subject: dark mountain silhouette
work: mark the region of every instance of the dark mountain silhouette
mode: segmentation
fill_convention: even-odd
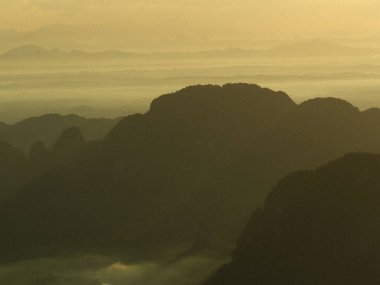
[[[0,205],[0,224],[10,235],[0,238],[0,245],[12,245],[5,248],[0,258],[3,262],[28,258],[84,253],[117,255],[121,258],[151,258],[170,248],[179,248],[185,252],[206,250],[216,244],[225,252],[232,246],[254,207],[260,206],[272,185],[279,179],[291,171],[313,167],[339,157],[350,151],[380,151],[380,112],[376,110],[361,111],[344,101],[330,98],[313,100],[297,105],[284,92],[275,92],[255,85],[243,84],[229,84],[222,86],[192,86],[171,94],[163,95],[152,102],[150,110],[145,114],[137,114],[122,119],[110,132],[103,141],[84,144],[74,129],[68,130],[70,141],[75,141],[75,150],[70,148],[70,155],[59,156],[57,148],[45,147],[39,143],[33,146],[30,157],[32,163],[46,156],[54,162],[46,162],[54,167],[41,167],[43,174],[37,177]]]
[[[14,192],[14,190],[38,176],[73,162],[76,150],[85,145],[85,139],[81,131],[78,127],[68,127],[71,126],[78,126],[84,130],[87,138],[94,140],[103,138],[110,129],[116,124],[119,119],[87,119],[74,115],[69,115],[65,116],[54,114],[50,114],[39,117],[30,118],[13,125],[0,124],[0,138],[4,141],[0,141],[0,150],[1,154],[0,161],[0,174],[1,178],[0,189],[0,200]],[[26,156],[29,152],[29,162]]]
[[[64,130],[51,149],[47,148],[42,141],[38,141],[32,145],[30,149],[29,158],[20,150],[5,142],[0,141],[0,200],[7,198],[11,195],[17,193],[16,189],[31,182],[33,179],[50,172],[67,167],[78,162],[76,156],[84,146],[92,151],[92,145],[97,145],[96,141],[86,144],[81,132],[77,127],[71,127]]]
[[[48,169],[50,167],[51,157],[51,150],[47,149],[45,145],[42,141],[37,141],[30,147],[29,158],[31,166],[35,169],[40,169],[40,168],[44,169]]]
[[[80,165],[84,166],[84,165],[92,160],[91,158],[86,156],[88,152],[92,153],[99,144],[99,141],[92,141],[87,143],[78,127],[71,127],[66,129],[65,129],[54,144],[52,148],[47,148],[42,141],[38,141],[31,146],[29,156],[29,167],[32,178],[57,171],[61,171],[70,168],[76,168]]]
[[[376,152],[380,151],[379,146],[380,138],[379,134],[380,127],[378,123],[380,112],[373,110],[361,112],[355,107],[343,100],[331,98],[317,98],[305,102],[299,105],[295,111],[284,117],[282,121],[267,134],[266,143],[269,150],[273,151],[272,157],[279,162],[276,167],[283,167],[284,171],[301,169],[315,167],[333,158],[336,158],[347,152],[353,152],[363,150],[371,152]],[[292,153],[292,157],[287,156]],[[281,144],[277,143],[281,140]]]
[[[0,132],[2,132],[8,129],[9,126],[5,123],[1,122],[0,123]]]
[[[63,131],[63,132],[54,145],[53,149],[58,152],[65,154],[69,153],[85,144],[85,141],[82,135],[80,130],[76,127],[72,127]]]
[[[2,200],[19,185],[26,180],[27,175],[28,171],[28,162],[27,158],[21,151],[17,149],[5,142],[0,141],[0,200]]]
[[[380,246],[380,210],[378,206],[380,202],[380,155],[358,153],[345,156],[313,171],[302,171],[294,173],[281,180],[267,197],[264,207],[255,211],[249,223],[240,238],[231,263],[224,266],[203,284],[209,285],[240,284],[359,284],[378,284],[380,280],[379,270],[380,262],[379,250]]]
[[[0,125],[0,140],[5,141],[26,152],[29,152],[29,149],[32,144],[38,141],[42,141],[48,147],[52,146],[64,129],[71,127],[78,127],[86,140],[96,140],[104,138],[109,131],[113,128],[120,119],[88,119],[74,115],[47,114],[39,117],[28,118],[13,125]]]
[[[88,145],[74,154],[75,161],[35,180],[2,205],[3,223],[26,229],[31,225],[32,236],[36,237],[33,248],[28,247],[29,242],[22,239],[27,235],[18,237],[16,232],[12,239],[25,246],[19,253],[23,252],[29,256],[54,255],[56,246],[46,244],[47,240],[55,240],[64,247],[68,246],[75,250],[105,251],[123,255],[122,247],[148,251],[158,248],[191,242],[197,234],[200,221],[206,218],[216,201],[221,210],[223,202],[215,198],[217,188],[208,189],[209,182],[239,154],[243,155],[257,136],[276,124],[283,115],[297,106],[284,92],[274,92],[255,85],[238,84],[221,86],[196,86],[163,96],[153,102],[150,111],[144,115],[134,115],[121,120],[100,145]],[[224,193],[220,193],[222,201],[227,196],[233,196],[230,200],[237,204],[243,198],[232,188]],[[235,227],[236,220],[241,220],[242,213],[230,217],[227,232],[231,231],[230,227]],[[3,258],[20,258],[11,246]],[[251,208],[242,210],[246,216]],[[213,214],[206,220],[215,220]],[[41,145],[32,149],[42,149]],[[229,215],[227,209],[223,216]]]

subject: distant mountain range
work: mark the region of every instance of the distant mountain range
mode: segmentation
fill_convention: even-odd
[[[44,26],[34,30],[24,31],[17,31],[13,29],[4,30],[0,30],[0,46],[2,50],[9,49],[16,46],[21,46],[30,43],[37,43],[43,46],[51,47],[59,47],[63,49],[89,49],[94,46],[101,48],[108,48],[111,46],[123,46],[125,42],[125,34],[123,30],[117,31],[118,30],[97,26],[78,26],[58,24],[54,25]]]
[[[46,49],[33,44],[25,45],[14,48],[0,55],[0,60],[14,61],[19,60],[23,61],[28,60],[92,60],[122,59],[135,58],[193,58],[226,57],[264,57],[268,56],[283,57],[304,57],[327,56],[341,56],[376,55],[380,54],[380,50],[376,49],[351,48],[339,45],[332,44],[322,40],[306,40],[288,44],[284,44],[271,49],[263,50],[232,48],[217,50],[212,50],[196,52],[179,52],[135,53],[112,50],[100,52],[90,52],[79,50],[74,50],[67,52],[60,49]]]
[[[313,40],[303,40],[287,44],[283,44],[276,47],[270,50],[263,52],[268,55],[279,56],[291,56],[295,57],[300,56],[343,56],[366,55],[376,55],[380,54],[380,50],[373,48],[354,48],[348,47],[341,45],[333,44],[323,40],[317,39]]]
[[[53,60],[76,59],[93,59],[100,58],[98,59],[117,58],[128,57],[132,56],[136,56],[136,54],[118,51],[92,52],[90,52],[75,50],[68,52],[58,49],[46,49],[36,45],[30,44],[14,48],[0,55],[0,60]]]

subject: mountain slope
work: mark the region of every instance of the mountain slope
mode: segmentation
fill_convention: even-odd
[[[5,142],[0,141],[0,201],[6,197],[10,193],[18,186],[26,180],[28,172],[28,161],[26,156],[19,150]]]
[[[379,267],[380,230],[378,226],[380,222],[380,210],[378,206],[380,202],[380,156],[368,154],[351,154],[312,171],[303,171],[292,174],[281,180],[267,197],[264,207],[255,211],[249,223],[240,238],[231,263],[223,267],[204,284],[208,285],[247,284],[359,284],[365,280],[365,284],[378,284],[380,280]]]
[[[255,85],[239,84],[235,85],[190,87],[175,93],[163,96],[153,102],[148,114],[130,116],[120,121],[105,139],[100,147],[88,146],[75,155],[73,164],[36,179],[0,207],[3,219],[0,223],[31,230],[29,237],[35,237],[32,246],[15,232],[13,238],[15,244],[22,244],[23,251],[28,256],[57,255],[54,245],[46,242],[55,240],[63,248],[69,247],[76,251],[105,252],[124,255],[133,248],[140,259],[143,251],[151,255],[156,249],[191,243],[196,237],[201,220],[206,220],[209,225],[215,221],[214,210],[226,210],[220,213],[216,227],[222,226],[221,221],[235,211],[226,227],[228,233],[240,225],[242,218],[251,209],[245,207],[240,212],[224,206],[226,197],[233,205],[246,198],[232,189],[227,189],[215,200],[217,187],[208,189],[208,183],[236,157],[244,152],[256,140],[256,136],[275,124],[283,115],[296,107],[295,103],[284,93],[261,88]],[[10,247],[3,256],[3,260],[10,258],[19,258]],[[208,208],[215,208],[211,213]]]

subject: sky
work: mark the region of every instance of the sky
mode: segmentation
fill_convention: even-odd
[[[90,25],[103,26],[131,31],[137,35],[157,37],[189,36],[203,38],[241,38],[256,37],[267,38],[285,36],[289,37],[360,36],[373,36],[378,34],[380,30],[380,1],[375,0],[229,0],[80,0],[0,0],[0,29],[15,29],[21,31],[30,30],[51,24]]]

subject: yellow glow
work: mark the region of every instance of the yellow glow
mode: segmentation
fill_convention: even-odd
[[[101,25],[125,29],[130,35],[135,37],[139,35],[161,37],[169,37],[179,35],[227,38],[266,37],[283,35],[292,36],[311,36],[317,37],[333,35],[373,35],[378,34],[380,27],[380,1],[376,0],[239,0],[232,1],[228,0],[187,0],[181,1],[171,0],[27,0],[0,0],[0,28],[15,28],[19,30],[27,30],[51,24],[92,25]]]

